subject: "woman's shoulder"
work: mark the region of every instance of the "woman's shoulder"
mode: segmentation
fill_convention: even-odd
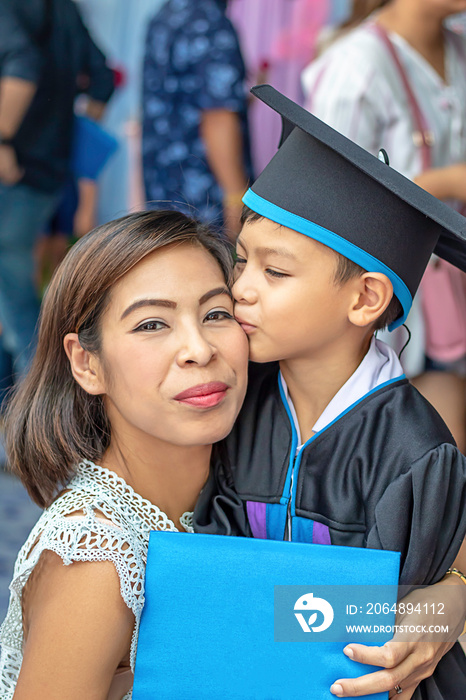
[[[121,477],[113,471],[88,460],[83,460],[78,466],[73,477],[68,486],[52,505],[50,510],[63,511],[71,515],[81,503],[85,515],[93,515],[101,521],[127,531],[142,541],[147,542],[150,530],[160,530],[173,529],[173,523],[159,507],[141,496]]]
[[[335,101],[356,102],[362,95],[378,102],[383,102],[384,85],[391,82],[390,62],[387,58],[387,50],[376,33],[371,23],[364,24],[339,38],[303,71],[302,76],[303,89],[308,99],[323,99],[325,103]]]
[[[363,71],[364,73],[377,71],[383,68],[386,50],[375,30],[372,22],[366,22],[360,26],[334,39],[321,54],[318,58],[313,61],[306,69],[306,73],[316,71],[325,66],[338,65],[346,73],[353,70]]]
[[[25,585],[44,552],[51,552],[57,555],[65,566],[78,562],[108,561],[113,563],[119,576],[122,596],[129,607],[133,608],[138,605],[136,591],[140,590],[144,572],[144,563],[151,523],[144,521],[144,502],[135,494],[131,503],[131,493],[126,493],[123,480],[119,484],[117,474],[109,479],[102,468],[90,462],[83,462],[78,467],[74,476],[65,489],[41,515],[17,557],[11,588],[20,598]]]
[[[85,460],[77,468],[67,487],[41,515],[18,555],[10,588],[11,596],[7,616],[1,630],[1,641],[6,650],[0,667],[10,664],[19,672],[22,651],[22,611],[23,595],[28,595],[28,583],[42,572],[47,581],[65,576],[67,585],[75,586],[80,576],[89,576],[91,563],[92,570],[105,589],[108,583],[117,588],[126,608],[133,614],[135,621],[130,663],[134,664],[138,625],[144,601],[144,587],[145,565],[151,522],[156,522],[160,511],[140,497],[117,475]]]

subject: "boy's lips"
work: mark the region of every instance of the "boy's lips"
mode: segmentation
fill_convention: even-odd
[[[230,387],[223,382],[209,382],[211,383],[196,385],[180,393],[173,398],[175,400],[194,407],[209,408],[218,405],[224,398],[227,391]]]
[[[237,316],[235,316],[236,320],[241,326],[244,332],[247,334],[251,333],[257,329],[257,326],[254,325],[245,320],[244,320]]]

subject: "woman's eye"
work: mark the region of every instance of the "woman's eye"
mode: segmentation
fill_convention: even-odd
[[[235,266],[243,265],[247,263],[247,261],[246,259],[241,257],[238,255],[236,257]]]
[[[233,315],[228,312],[224,310],[215,310],[208,313],[205,318],[205,321],[214,321],[229,320],[233,319]]]
[[[284,278],[289,276],[288,274],[284,273],[268,268],[264,271],[270,276],[276,278]]]
[[[136,328],[134,332],[143,331],[158,331],[168,327],[166,323],[158,320],[151,320],[143,323]]]

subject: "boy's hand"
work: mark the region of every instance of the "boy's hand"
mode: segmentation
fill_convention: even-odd
[[[441,624],[448,629],[448,633],[434,634],[424,631],[420,631],[422,627],[439,624],[439,619],[427,614],[411,613],[398,614],[396,618],[396,626],[415,626],[420,630],[415,633],[409,632],[397,632],[392,640],[381,647],[375,646],[371,647],[360,644],[351,644],[345,647],[344,653],[353,660],[361,663],[383,667],[381,670],[353,679],[339,679],[331,686],[331,692],[337,697],[355,697],[373,693],[389,691],[389,698],[397,697],[396,686],[402,688],[402,700],[409,700],[420,682],[427,677],[431,676],[440,660],[454,644],[463,631],[466,586],[455,576],[447,576],[441,582],[423,589],[413,591],[400,602],[413,604],[411,609],[415,609],[419,603],[422,609],[426,605],[428,610],[443,610]]]

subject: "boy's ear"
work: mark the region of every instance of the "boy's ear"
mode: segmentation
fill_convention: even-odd
[[[101,365],[99,361],[95,355],[83,349],[76,333],[68,333],[63,340],[64,348],[69,360],[72,373],[75,380],[87,393],[94,395],[99,395],[105,393],[105,387],[103,381],[103,375]]]
[[[353,325],[361,327],[366,327],[375,323],[388,307],[393,297],[393,287],[391,282],[385,274],[373,272],[367,272],[354,280],[355,284],[355,293],[348,314],[348,319]]]

